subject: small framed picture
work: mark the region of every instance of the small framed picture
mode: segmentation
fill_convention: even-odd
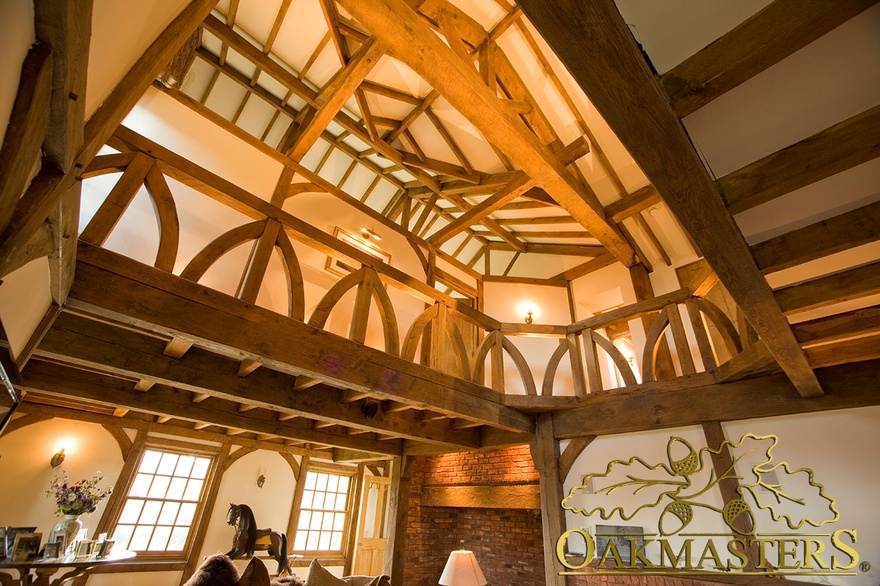
[[[54,534],[54,539],[50,538],[52,542],[58,544],[60,554],[63,555],[65,554],[68,544],[66,541],[66,534]]]
[[[94,540],[82,540],[77,543],[76,552],[76,557],[78,558],[89,557],[93,555],[95,549],[96,541]]]
[[[12,550],[12,559],[15,561],[23,561],[29,558],[36,556],[39,551],[42,538],[42,533],[18,533],[15,537]]]
[[[103,558],[109,555],[115,543],[115,540],[105,540],[98,544],[98,548],[97,557]]]
[[[47,542],[44,547],[43,556],[43,560],[48,560],[57,559],[60,557],[62,550],[59,542]]]
[[[15,538],[20,534],[32,533],[36,531],[36,526],[31,527],[7,527],[5,532],[6,534],[6,557],[9,558],[13,557]]]
[[[6,558],[7,545],[6,544],[6,527],[2,526],[0,529],[0,561]]]

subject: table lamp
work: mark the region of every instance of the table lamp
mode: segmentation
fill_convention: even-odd
[[[460,541],[460,549],[451,552],[438,583],[443,586],[484,586],[488,583],[478,564],[473,552],[464,549],[464,540]]]

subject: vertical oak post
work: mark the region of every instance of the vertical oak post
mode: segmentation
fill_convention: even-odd
[[[531,445],[532,458],[539,475],[543,533],[545,573],[545,583],[549,586],[565,586],[565,577],[558,574],[563,569],[556,558],[556,541],[564,531],[565,523],[560,503],[563,497],[562,483],[559,472],[559,459],[560,455],[559,442],[554,437],[552,413],[542,413],[538,415],[536,436]]]

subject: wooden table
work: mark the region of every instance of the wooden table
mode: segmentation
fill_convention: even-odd
[[[12,561],[8,559],[0,561],[0,570],[13,569],[19,571],[19,577],[17,581],[7,573],[0,573],[0,583],[4,586],[59,586],[65,582],[81,576],[85,576],[97,566],[135,558],[135,552],[122,549],[114,549],[110,554],[104,557],[90,557],[76,558],[72,556],[61,558],[46,560],[39,558],[17,561]],[[52,576],[61,570],[66,568],[70,569],[52,581]]]

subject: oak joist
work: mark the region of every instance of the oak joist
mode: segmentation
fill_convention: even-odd
[[[775,64],[874,4],[877,0],[776,0],[769,5],[697,53],[662,75],[662,84],[677,115],[683,118],[719,96]]]

